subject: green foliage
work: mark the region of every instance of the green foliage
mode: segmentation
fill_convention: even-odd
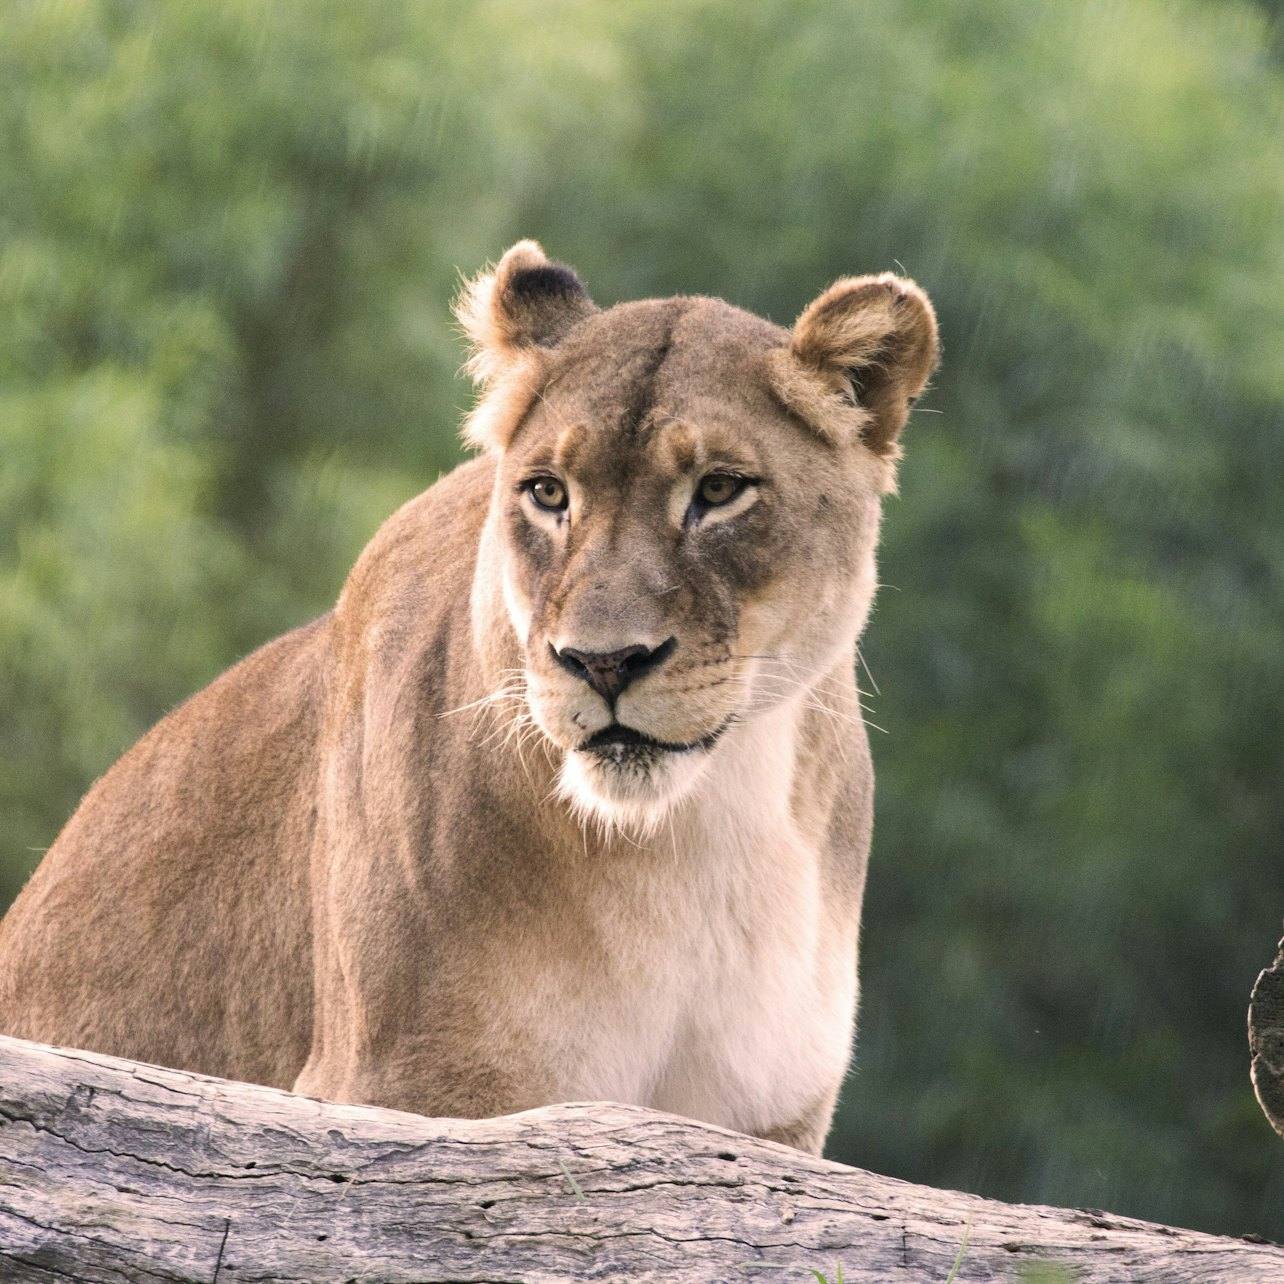
[[[835,1156],[896,1175],[1013,1199],[1099,1206],[1211,1229],[1284,1235],[1284,1168],[1248,1086],[1243,1012],[1284,914],[1280,748],[1284,740],[1284,503],[1284,326],[1284,75],[1267,6],[1214,0],[1068,6],[1017,0],[872,0],[856,13],[832,0],[594,6],[589,0],[263,5],[244,0],[14,0],[0,48],[0,895],[11,894],[92,778],[164,711],[257,643],[329,606],[354,555],[385,514],[455,461],[461,351],[444,306],[457,278],[525,234],[578,266],[599,302],[677,290],[712,292],[786,322],[835,275],[902,264],[938,302],[947,352],[936,388],[908,432],[900,498],[887,509],[882,597],[864,649],[875,678],[879,814],[866,922],[859,1059],[831,1145]]]

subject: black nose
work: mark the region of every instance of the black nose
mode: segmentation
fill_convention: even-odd
[[[560,651],[550,647],[554,657],[563,668],[587,682],[595,691],[612,704],[631,682],[655,668],[664,661],[676,646],[676,640],[672,638],[653,649],[643,645],[635,645],[607,653],[590,653],[567,647]]]

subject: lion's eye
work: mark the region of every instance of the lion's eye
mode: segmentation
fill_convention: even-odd
[[[563,483],[553,476],[540,476],[532,479],[526,483],[526,489],[537,506],[548,511],[557,512],[564,511],[568,504],[567,492]]]
[[[715,507],[727,504],[743,491],[747,483],[746,479],[731,474],[715,473],[702,478],[696,493],[698,501],[707,507]]]

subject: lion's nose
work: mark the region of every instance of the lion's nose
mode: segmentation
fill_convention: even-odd
[[[561,666],[590,685],[595,691],[612,704],[630,683],[657,667],[671,654],[676,645],[676,639],[672,637],[654,649],[644,645],[635,645],[604,653],[585,652],[571,647],[551,648],[554,657]]]

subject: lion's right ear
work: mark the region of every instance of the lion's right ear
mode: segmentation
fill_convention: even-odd
[[[535,240],[524,240],[509,248],[493,271],[486,271],[467,283],[454,305],[454,313],[474,348],[466,368],[477,383],[490,387],[503,372],[535,348],[554,347],[573,326],[597,310],[572,268],[549,260]]]

